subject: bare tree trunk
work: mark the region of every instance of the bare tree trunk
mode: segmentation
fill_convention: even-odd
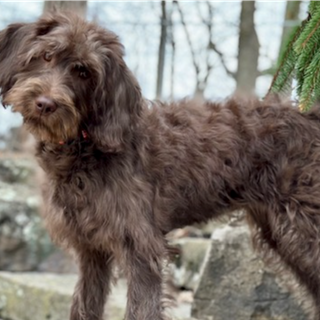
[[[176,50],[176,46],[174,32],[174,28],[172,20],[172,18],[174,6],[171,6],[171,10],[168,16],[169,32],[169,39],[171,47],[171,59],[170,78],[170,99],[173,100],[174,96],[174,88],[175,70],[175,66]]]
[[[255,1],[242,1],[241,6],[240,24],[239,31],[238,58],[238,67],[236,76],[237,86],[237,92],[244,94],[254,94],[255,90],[256,79],[258,75],[258,67],[259,49],[260,47],[258,37],[255,28],[254,20],[255,6]]]
[[[170,99],[173,100],[174,96],[175,72],[175,60],[176,54],[175,45],[175,41],[172,37],[171,44],[171,61],[170,78]]]
[[[87,1],[45,1],[44,3],[44,7],[43,11],[45,12],[56,9],[64,10],[68,10],[74,12],[75,12],[82,17],[85,18],[87,11]]]
[[[279,57],[281,57],[283,51],[285,50],[286,46],[291,34],[296,26],[300,25],[299,15],[300,9],[301,1],[287,1],[285,15],[284,19],[284,23],[281,40],[280,44],[281,44],[279,51]]]
[[[158,99],[162,97],[163,81],[165,62],[166,47],[167,37],[167,22],[166,5],[166,1],[161,1],[161,8],[162,12],[161,19],[161,30],[159,48],[158,66],[157,71],[156,97]]]

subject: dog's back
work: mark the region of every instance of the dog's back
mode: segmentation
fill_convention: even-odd
[[[289,104],[270,104],[253,100],[245,102],[230,100],[223,104],[208,103],[201,105],[186,101],[182,104],[156,107],[150,113],[148,118],[149,136],[148,152],[150,161],[145,169],[156,188],[155,207],[155,215],[165,231],[192,223],[206,220],[237,209],[245,209],[250,212],[259,228],[265,228],[269,237],[279,238],[283,227],[282,220],[289,222],[297,213],[297,204],[303,203],[313,215],[317,214],[320,224],[320,216],[317,210],[320,208],[320,128],[316,115],[320,114],[318,107],[307,114],[303,114]],[[304,202],[308,198],[309,206]]]

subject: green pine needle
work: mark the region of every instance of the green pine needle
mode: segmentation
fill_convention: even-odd
[[[293,79],[297,79],[297,93],[299,98],[299,102],[301,110],[305,111],[309,110],[316,101],[320,101],[320,1],[310,1],[308,18],[301,23],[301,26],[294,31],[285,51],[280,60],[281,62],[274,77],[268,93],[273,92],[277,93],[292,92],[291,84]]]
[[[314,43],[317,39],[316,35],[318,30],[319,30],[320,24],[320,10],[316,10],[312,17],[305,25],[300,35],[296,41],[294,45],[294,48],[297,54],[300,54],[306,51],[308,51],[308,52],[313,49],[312,48]]]
[[[309,11],[311,14],[314,13],[317,7],[318,4],[319,6],[319,0],[311,0],[310,3],[309,7]]]
[[[310,64],[307,68],[305,72],[305,78],[302,86],[300,98],[300,108],[302,111],[306,111],[310,109],[316,100],[320,98],[320,54],[314,56]]]
[[[293,46],[298,37],[299,37],[302,30],[302,26],[296,28],[288,40],[287,49],[282,53],[282,57],[279,58],[280,63],[277,71],[274,77],[268,93],[268,94],[273,93],[286,92],[291,89],[291,83],[293,76],[293,72],[295,68],[296,56]]]
[[[302,91],[303,84],[305,80],[305,74],[306,70],[312,61],[315,55],[319,52],[320,42],[320,28],[318,28],[313,34],[309,41],[308,40],[308,44],[303,51],[301,51],[300,55],[297,55],[296,68],[296,78],[298,83],[297,92],[299,96],[301,95]]]

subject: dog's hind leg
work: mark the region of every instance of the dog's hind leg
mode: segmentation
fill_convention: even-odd
[[[278,208],[273,203],[273,208],[249,211],[250,217],[254,222],[257,227],[257,232],[254,239],[259,251],[266,252],[271,249],[274,254],[267,254],[268,260],[277,261],[281,265],[289,267],[293,272],[296,277],[312,298],[315,306],[314,320],[320,320],[320,216],[314,204],[294,200],[294,204],[284,205]]]
[[[314,303],[314,320],[320,320],[320,209],[320,198],[314,198],[311,192],[306,192],[302,197],[313,201],[300,201],[292,205],[287,206],[286,211],[283,211],[275,221],[277,227],[273,224],[274,236],[277,241],[277,252],[286,263],[292,270],[301,284],[305,287],[312,298]]]
[[[112,274],[112,265],[113,259],[111,255],[104,252],[84,249],[76,253],[78,254],[78,264],[80,273],[78,282],[74,293],[70,316],[70,320],[102,320],[105,302],[110,289],[110,285]]]
[[[296,276],[298,280],[306,289],[309,294],[309,297],[301,297],[307,300],[311,297],[313,301],[314,310],[313,311],[314,316],[313,320],[320,320],[320,245],[319,240],[312,239],[311,241],[308,237],[300,234],[297,238],[297,244],[300,243],[299,248],[300,252],[295,252],[295,244],[292,249],[288,248],[284,254],[283,252],[283,248],[279,250],[280,254],[282,258],[291,269]]]

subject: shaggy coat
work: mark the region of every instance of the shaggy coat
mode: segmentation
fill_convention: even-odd
[[[245,101],[234,99],[221,103],[186,101],[168,105],[148,102],[142,97],[139,85],[123,60],[123,48],[115,34],[94,24],[86,22],[71,14],[47,14],[35,23],[10,25],[0,33],[0,87],[4,105],[12,105],[14,110],[22,114],[25,124],[37,139],[36,155],[49,180],[43,195],[48,208],[44,216],[47,227],[54,241],[76,252],[80,271],[79,280],[74,294],[70,320],[101,320],[106,299],[109,292],[113,266],[120,263],[124,266],[128,282],[128,299],[125,320],[164,320],[162,263],[170,251],[165,236],[170,230],[221,216],[235,210],[246,210],[251,224],[255,226],[256,242],[263,250],[269,249],[292,271],[314,299],[316,305],[315,320],[320,320],[320,109],[303,114],[291,106],[273,102]]]

